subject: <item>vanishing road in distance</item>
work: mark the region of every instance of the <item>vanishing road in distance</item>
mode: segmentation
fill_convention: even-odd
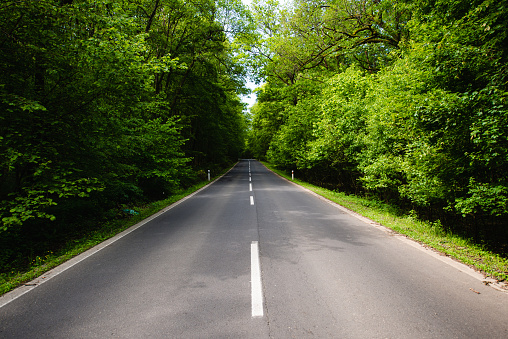
[[[402,237],[359,219],[321,198],[273,174],[257,161],[242,160],[222,178],[190,197],[105,244],[69,262],[29,284],[0,298],[0,338],[314,338],[508,338],[508,294],[483,283],[480,275],[465,266],[446,259]]]

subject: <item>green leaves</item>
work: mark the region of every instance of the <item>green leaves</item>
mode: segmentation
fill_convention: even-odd
[[[220,165],[238,157],[242,147],[245,121],[236,91],[241,91],[245,69],[234,60],[230,42],[247,36],[252,28],[248,13],[239,0],[190,3],[184,1],[156,2],[145,0],[112,1],[76,0],[63,5],[57,0],[15,1],[0,6],[0,29],[6,33],[0,41],[0,197],[0,211],[4,231],[14,226],[31,227],[56,219],[55,225],[74,208],[80,213],[78,206],[97,205],[97,216],[121,203],[158,199],[195,179],[190,168],[192,157],[196,166],[212,163]]]
[[[56,218],[55,214],[46,212],[50,206],[56,206],[61,199],[67,199],[73,197],[77,197],[84,198],[89,196],[91,192],[104,190],[104,188],[99,184],[97,179],[82,178],[75,180],[70,180],[65,177],[53,176],[53,180],[49,181],[42,179],[37,183],[31,186],[27,186],[23,187],[17,192],[10,193],[2,203],[0,209],[0,217],[2,221],[2,226],[0,230],[6,231],[11,227],[16,226],[20,226],[29,219],[47,219],[53,222]],[[49,164],[43,164],[44,170],[39,168],[39,172],[51,171]],[[38,176],[43,176],[39,173]]]
[[[495,216],[504,215],[508,213],[508,187],[505,185],[497,185],[490,183],[478,183],[472,177],[468,186],[468,193],[467,197],[461,197],[457,199],[454,208],[464,216],[485,213]]]
[[[500,19],[508,7],[503,4],[486,0],[469,3],[458,1],[424,1],[408,4],[397,2],[333,2],[322,7],[318,2],[296,2],[288,9],[280,9],[278,17],[258,10],[258,17],[276,20],[277,28],[264,43],[269,50],[265,69],[268,80],[264,93],[275,92],[279,94],[267,100],[261,95],[253,112],[252,148],[278,166],[287,169],[298,168],[314,182],[350,191],[360,190],[425,211],[446,209],[467,217],[507,216],[508,158],[507,82],[506,23]],[[315,92],[302,90],[310,80],[315,82]],[[276,114],[270,114],[270,107],[277,107]],[[498,35],[490,32],[497,29]]]

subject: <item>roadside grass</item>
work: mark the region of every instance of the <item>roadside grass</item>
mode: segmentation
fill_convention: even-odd
[[[485,250],[479,245],[453,234],[445,232],[439,223],[424,222],[411,215],[400,215],[393,206],[374,200],[332,191],[296,179],[292,181],[322,196],[397,232],[435,249],[472,267],[499,281],[508,281],[508,258],[501,256]],[[71,240],[59,251],[55,253],[48,251],[45,256],[38,256],[33,259],[30,269],[23,271],[14,270],[8,273],[0,274],[0,295],[8,292],[19,286],[36,278],[53,268],[106,240],[198,190],[206,185],[209,181],[204,181],[183,190],[162,201],[157,201],[146,205],[133,207],[140,214],[106,223],[93,232],[78,239]],[[263,163],[266,167],[291,181],[291,176],[284,172],[276,169],[268,163]]]
[[[100,228],[88,234],[83,235],[81,238],[68,241],[64,247],[56,253],[50,251],[44,256],[37,256],[32,261],[29,269],[24,271],[13,270],[10,272],[0,274],[0,295],[8,292],[42,275],[53,268],[97,245],[136,224],[172,204],[193,193],[208,184],[207,180],[185,189],[183,189],[167,199],[150,203],[142,206],[133,207],[132,209],[139,213],[125,218],[104,223]]]
[[[419,220],[412,214],[401,215],[396,208],[388,204],[375,200],[333,191],[319,187],[297,179],[291,180],[291,175],[275,168],[268,163],[262,162],[266,167],[283,177],[324,197],[399,233],[419,242],[459,261],[499,281],[508,281],[508,258],[484,249],[481,245],[475,243],[469,239],[465,239],[455,234],[445,231],[439,222],[430,222]]]

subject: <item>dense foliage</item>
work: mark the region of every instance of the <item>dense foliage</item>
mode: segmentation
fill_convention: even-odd
[[[482,240],[507,244],[506,222],[508,218],[508,116],[506,108],[508,76],[507,1],[383,0],[297,0],[282,6],[275,0],[253,0],[252,13],[238,0],[13,0],[0,3],[0,268],[52,248],[96,226],[99,220],[114,218],[133,205],[161,199],[199,179],[206,169],[217,169],[237,158],[243,150],[245,137],[250,155],[272,162],[280,168],[296,170],[297,175],[329,188],[374,196],[431,219],[439,219],[448,228]],[[257,90],[258,102],[252,107],[249,133],[239,94],[245,94],[244,80],[249,68],[265,83]]]
[[[245,93],[244,80],[246,69],[236,58],[235,41],[252,35],[252,20],[239,0],[212,1],[154,0],[18,0],[1,2],[0,8],[0,266],[6,265],[22,253],[39,251],[50,243],[60,242],[98,220],[114,217],[133,204],[164,198],[179,188],[193,184],[206,169],[218,169],[236,160],[243,148],[246,120],[238,94]]]
[[[261,44],[251,51],[261,66],[259,75],[267,80],[258,91],[258,102],[252,110],[252,131],[247,142],[254,156],[267,159],[280,168],[297,170],[299,175],[319,184],[341,190],[372,195],[398,204],[432,219],[441,218],[446,226],[478,238],[506,242],[497,236],[506,234],[506,222],[508,214],[508,115],[506,103],[508,91],[508,41],[507,2],[488,0],[466,1],[459,0],[379,1],[362,0],[346,1],[338,0],[294,1],[284,8],[272,0],[255,1],[255,17],[261,30]]]

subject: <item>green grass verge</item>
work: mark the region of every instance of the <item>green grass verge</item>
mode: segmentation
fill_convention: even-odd
[[[401,215],[394,207],[379,201],[328,190],[297,179],[291,180],[291,175],[275,168],[268,163],[262,163],[268,168],[274,172],[324,197],[397,232],[428,246],[482,272],[488,276],[501,281],[508,281],[508,258],[502,256],[483,249],[481,245],[476,244],[469,240],[448,232],[445,232],[439,222],[428,222],[419,220],[412,215]]]
[[[55,267],[95,246],[143,220],[170,205],[189,195],[208,184],[208,181],[204,181],[181,191],[164,200],[151,203],[146,205],[134,207],[133,209],[140,214],[106,223],[92,233],[85,235],[82,238],[69,241],[59,253],[54,253],[50,251],[43,257],[36,257],[33,261],[30,269],[23,272],[14,271],[4,274],[0,274],[0,295],[8,292],[19,286],[36,278]]]

